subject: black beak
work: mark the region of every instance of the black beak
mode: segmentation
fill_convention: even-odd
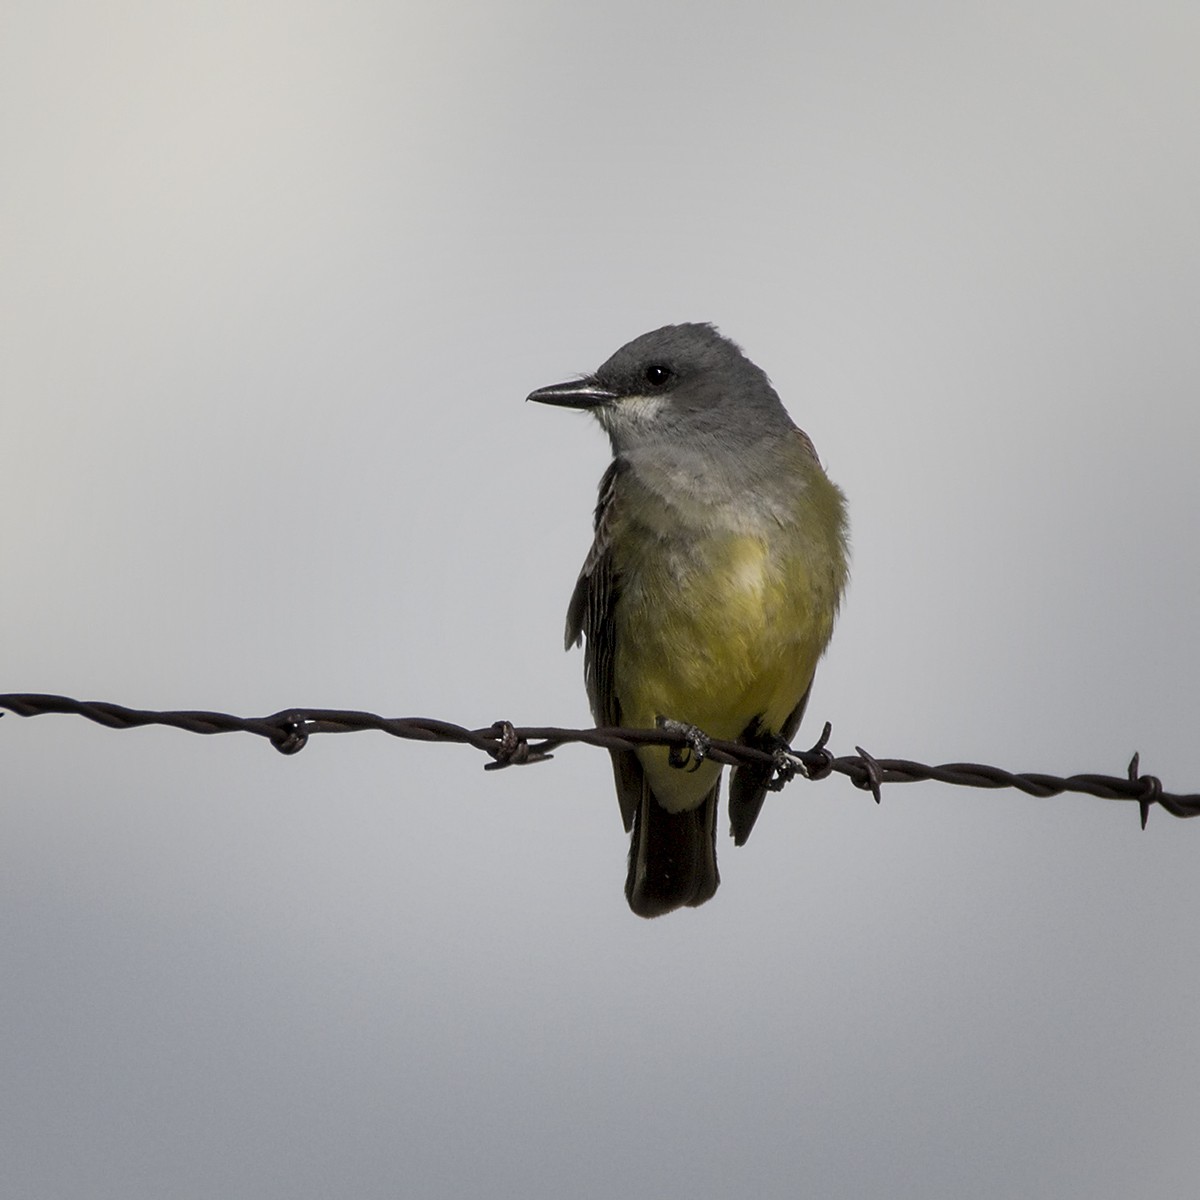
[[[594,380],[585,378],[540,388],[530,394],[526,400],[558,406],[580,409],[591,409],[616,399],[616,394],[598,385]]]

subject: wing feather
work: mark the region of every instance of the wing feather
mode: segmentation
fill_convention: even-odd
[[[616,726],[621,724],[620,704],[615,692],[614,669],[615,639],[615,611],[619,598],[619,582],[611,549],[611,531],[619,503],[619,479],[626,469],[618,458],[612,462],[601,479],[594,519],[594,540],[575,587],[568,608],[564,644],[569,649],[583,638],[585,684],[593,717],[599,726]],[[629,751],[611,751],[615,782],[623,821],[627,831],[631,829],[635,813],[642,799],[644,783],[643,772],[635,754]]]

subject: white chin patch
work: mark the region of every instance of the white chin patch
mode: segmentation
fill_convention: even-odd
[[[602,425],[611,433],[620,433],[626,431],[633,431],[653,424],[665,403],[664,397],[649,395],[633,395],[621,399],[614,404],[608,404],[597,410],[597,415]]]

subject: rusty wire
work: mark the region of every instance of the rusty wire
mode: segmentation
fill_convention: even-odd
[[[108,702],[82,701],[51,694],[0,694],[0,707],[24,717],[48,714],[74,714],[116,730],[157,724],[199,734],[246,732],[265,738],[284,755],[298,753],[313,734],[375,730],[404,739],[469,745],[491,756],[485,770],[544,761],[562,744],[581,743],[613,750],[658,745],[685,749],[694,746],[686,733],[664,729],[518,727],[503,719],[486,728],[472,729],[430,718],[390,718],[353,710],[292,708],[262,717],[244,718],[224,713],[192,710],[158,711],[134,709]],[[1062,777],[1039,773],[1016,773],[975,763],[952,763],[930,766],[902,759],[877,759],[859,746],[853,755],[836,757],[825,748],[832,727],[826,722],[821,738],[811,749],[773,753],[730,741],[709,738],[705,751],[710,759],[729,765],[771,764],[776,770],[770,787],[777,791],[799,772],[812,781],[837,773],[847,776],[857,788],[871,792],[879,803],[883,784],[928,781],[986,789],[1013,788],[1038,798],[1073,793],[1138,803],[1143,829],[1153,804],[1178,817],[1200,816],[1200,795],[1179,795],[1165,792],[1158,777],[1140,774],[1138,753],[1133,755],[1125,777],[1091,774]]]

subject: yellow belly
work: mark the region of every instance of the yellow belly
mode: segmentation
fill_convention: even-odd
[[[758,717],[766,730],[778,731],[803,697],[831,633],[841,582],[827,555],[796,530],[775,529],[764,535],[709,531],[691,538],[628,537],[618,564],[621,592],[616,612],[614,682],[624,725],[652,728],[660,716],[691,723],[717,738],[736,738]],[[699,804],[716,779],[719,767],[708,762],[696,771],[670,767],[665,749],[651,748],[638,753],[652,789],[662,806],[677,812]]]

